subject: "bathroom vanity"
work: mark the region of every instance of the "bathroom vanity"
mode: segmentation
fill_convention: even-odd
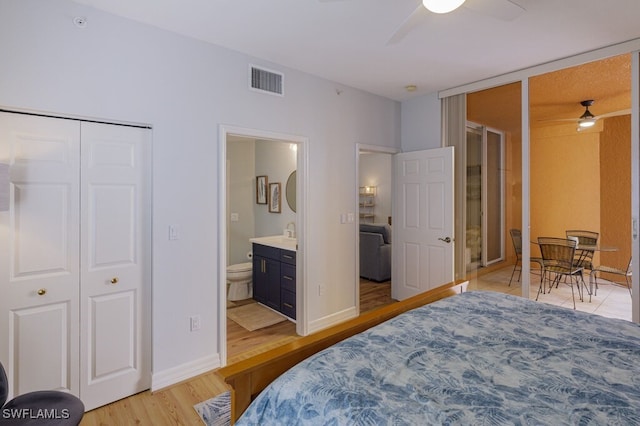
[[[254,238],[250,240],[253,244],[253,299],[295,320],[296,316],[296,239],[280,236]]]

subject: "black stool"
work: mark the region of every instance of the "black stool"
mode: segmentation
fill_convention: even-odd
[[[78,425],[84,414],[84,405],[80,399],[69,393],[60,391],[33,391],[18,396],[7,402],[8,392],[8,379],[4,368],[0,362],[0,425],[45,426],[65,426]]]

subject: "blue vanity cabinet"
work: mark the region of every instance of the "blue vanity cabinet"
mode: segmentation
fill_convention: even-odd
[[[282,250],[281,253],[281,312],[292,319],[296,319],[296,252]]]
[[[280,249],[268,246],[257,244],[253,244],[253,298],[257,301],[275,310],[280,311],[281,307],[280,282],[281,273],[280,268]]]
[[[296,252],[265,245],[253,243],[253,299],[273,309],[282,313],[290,318],[295,319],[296,315]]]

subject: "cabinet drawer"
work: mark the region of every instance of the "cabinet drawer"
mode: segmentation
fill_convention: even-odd
[[[281,266],[281,289],[288,291],[295,293],[296,289],[296,268],[291,265],[283,263]]]
[[[281,312],[292,319],[296,319],[296,297],[295,293],[290,292],[283,289],[281,296]]]
[[[253,253],[254,257],[259,256],[276,260],[280,260],[280,253],[281,249],[275,247],[267,246],[260,244],[253,244]]]
[[[286,263],[292,265],[296,265],[296,252],[282,249],[281,251],[280,258],[281,262]]]

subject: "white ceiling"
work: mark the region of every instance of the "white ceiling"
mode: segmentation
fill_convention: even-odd
[[[526,11],[510,22],[477,11],[488,3],[503,2],[508,0],[467,0],[466,6],[446,15],[422,12],[417,26],[396,44],[387,44],[388,40],[420,4],[420,0],[74,0],[99,9],[205,41],[340,83],[396,100],[400,100],[453,87],[640,37],[640,0],[511,0]],[[410,93],[403,88],[407,85],[417,85],[417,91]]]

